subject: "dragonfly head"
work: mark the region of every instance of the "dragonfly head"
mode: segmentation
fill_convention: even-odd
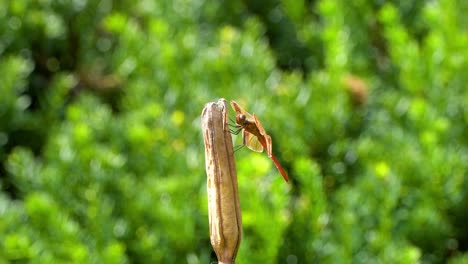
[[[246,115],[242,114],[238,114],[236,117],[236,123],[242,126],[245,124],[246,120]]]

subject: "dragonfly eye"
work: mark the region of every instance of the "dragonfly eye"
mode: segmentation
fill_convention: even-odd
[[[236,117],[236,121],[239,125],[243,125],[245,123],[246,117],[244,114],[238,114]]]

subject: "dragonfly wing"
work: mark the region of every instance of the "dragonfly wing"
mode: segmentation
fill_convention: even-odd
[[[253,114],[253,119],[261,135],[267,135],[265,130],[263,126],[259,120],[258,119],[256,115],[257,114]]]
[[[246,116],[247,120],[252,121],[254,120],[253,116],[242,108],[238,103],[233,100],[231,100],[230,104],[237,114],[244,114]]]
[[[272,141],[271,137],[267,134],[263,126],[254,113],[253,117],[256,125],[259,131],[260,135],[264,136],[266,148],[268,156],[271,157],[272,155]]]
[[[243,132],[243,144],[246,146],[250,149],[257,152],[263,152],[264,148],[263,147],[256,136],[250,133],[244,129]]]
[[[266,142],[267,153],[270,158],[272,157],[272,140],[270,136],[269,135],[265,135],[264,137]]]

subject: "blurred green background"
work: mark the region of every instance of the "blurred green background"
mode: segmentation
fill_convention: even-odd
[[[468,0],[369,1],[321,0],[218,1],[190,0],[96,1],[0,0],[0,263],[208,263],[216,261],[209,240],[204,152],[199,117],[204,104],[219,98],[233,99],[258,116],[273,139],[273,151],[290,174],[291,184],[286,185],[267,155],[252,152],[245,148],[236,152],[243,225],[243,238],[238,257],[240,263],[468,263]]]

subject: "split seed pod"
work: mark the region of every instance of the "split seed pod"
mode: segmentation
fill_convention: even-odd
[[[241,214],[239,200],[237,181],[237,177],[232,140],[228,124],[227,103],[225,99],[219,99],[218,102],[212,102],[205,105],[201,117],[205,148],[209,216],[210,236],[211,243],[220,263],[234,263],[240,243],[242,230],[241,223]]]

